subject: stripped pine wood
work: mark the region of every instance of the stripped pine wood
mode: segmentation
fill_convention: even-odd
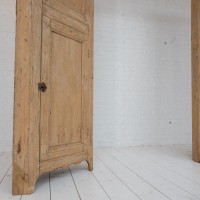
[[[160,191],[156,189],[137,173],[134,173],[130,170],[124,166],[119,162],[115,159],[103,151],[102,150],[98,150],[95,154],[104,164],[130,188],[140,199],[149,200],[153,200],[157,199],[164,200],[169,199],[164,195],[160,192]]]
[[[77,164],[83,161],[87,161],[89,170],[93,169],[93,140],[92,136],[93,128],[93,44],[94,37],[93,32],[94,2],[90,0],[23,0],[17,2],[17,23],[16,46],[15,87],[14,120],[13,161],[13,194],[33,194],[36,181],[41,174],[52,171],[58,168],[67,167],[72,164]]]
[[[94,159],[95,167],[92,173],[104,189],[111,199],[120,200],[130,200],[139,199],[135,193],[115,174],[102,163],[99,159],[95,158]]]
[[[81,125],[82,121],[81,110],[81,92],[82,88],[81,81],[82,77],[81,70],[82,65],[81,62],[82,44],[74,39],[73,40],[51,31],[51,20],[45,16],[43,23],[43,38],[43,60],[48,61],[48,63],[42,63],[42,79],[48,86],[50,89],[41,95],[41,136],[45,138],[41,140],[41,149],[44,149],[44,157],[41,153],[42,161],[65,156],[77,153],[84,151],[83,144],[81,144],[81,132],[82,134]],[[60,147],[65,146],[61,151],[61,147],[57,150],[50,148],[53,147]],[[72,153],[72,148],[66,148],[71,146],[75,146]],[[78,149],[77,145],[82,146]]]
[[[188,179],[176,174],[176,173],[166,169],[164,166],[160,166],[160,165],[148,159],[148,156],[142,156],[137,154],[137,152],[133,154],[133,150],[126,149],[124,150],[118,150],[124,154],[124,156],[129,157],[131,156],[131,160],[136,162],[154,172],[158,174],[162,177],[167,179],[169,181],[180,187],[189,193],[190,193],[197,197],[198,198],[200,198],[200,189],[199,191],[200,185]]]
[[[80,13],[75,11],[71,8],[66,6],[63,6],[63,2],[59,2],[58,0],[46,0],[42,1],[45,2],[43,3],[63,13],[64,14],[65,14],[85,24],[86,23],[86,19],[84,15],[80,12]]]
[[[74,9],[75,10],[82,11],[83,3],[86,1],[84,0],[56,0],[61,2],[65,5],[63,6],[68,6]]]
[[[86,148],[88,151],[87,161],[88,165],[88,168],[91,172],[93,169],[93,128],[92,130],[93,124],[93,76],[94,70],[93,66],[94,60],[94,0],[90,0],[86,1],[82,1],[83,13],[86,17],[86,19],[89,25],[89,32],[90,38],[89,36],[88,42],[83,45],[83,50],[82,61],[83,65],[88,67],[83,68],[82,70],[83,76],[82,83],[83,87],[82,96],[83,120],[82,128],[85,134],[84,135],[84,143],[86,144]]]
[[[91,172],[85,170],[85,165],[83,162],[81,165],[75,166],[70,167],[71,172],[80,196],[81,196],[81,200],[109,200],[110,198],[99,184],[94,177]]]
[[[80,22],[69,17],[61,12],[59,12],[56,10],[55,10],[48,6],[44,5],[43,7],[43,11],[44,15],[50,18],[51,19],[55,19],[53,20],[59,21],[64,24],[70,27],[75,27],[73,28],[79,31],[84,33],[88,33],[88,26]]]
[[[200,24],[200,17],[199,19],[200,11],[200,1],[198,0],[192,0],[192,22],[191,26],[192,30],[192,143],[193,143],[192,147],[193,151],[193,160],[197,162],[200,162],[200,125],[199,127],[200,121],[200,77],[199,79],[200,71],[200,62],[199,64],[200,51],[199,47],[200,43],[200,32],[199,28]]]
[[[73,155],[73,157],[71,157],[71,155],[64,157],[63,157],[56,159],[49,160],[42,162],[41,163],[40,168],[40,172],[41,174],[46,172],[55,170],[56,169],[60,168],[60,166],[64,167],[68,167],[71,163],[75,163],[73,164],[79,163],[83,160],[86,160],[87,158],[86,151],[85,153],[81,153]]]
[[[198,198],[182,189],[183,188],[178,187],[174,184],[166,179],[155,173],[150,170],[142,165],[140,165],[134,161],[126,157],[122,154],[120,152],[112,151],[113,152],[108,152],[110,153],[109,158],[111,159],[112,157],[119,161],[119,162],[123,163],[124,167],[125,167],[135,173],[140,174],[140,176],[150,184],[156,188],[168,197],[175,200],[180,199],[184,200],[189,199],[197,200]]]
[[[84,34],[72,28],[70,28],[58,22],[54,21],[52,21],[51,24],[51,30],[54,31],[54,32],[67,37],[76,40],[74,41],[82,42],[86,41],[87,35]]]
[[[10,153],[8,152],[4,152],[6,153],[1,153],[0,158],[0,183],[2,182],[4,177],[8,170],[11,165],[12,160],[11,162],[12,157]]]
[[[39,175],[39,126],[40,114],[39,110],[40,106],[40,93],[37,86],[40,80],[41,43],[41,22],[41,14],[42,0],[33,1],[31,0],[22,0],[17,2],[16,45],[15,78],[15,86],[14,109],[13,151],[13,189],[12,191],[14,195],[23,194],[29,194],[33,192],[35,183]]]
[[[29,168],[27,164],[25,166],[25,158],[27,159],[29,156],[28,146],[29,134],[27,134],[27,129],[28,131],[30,126],[29,121],[29,99],[30,101],[29,94],[29,83],[30,83],[28,75],[30,70],[29,68],[31,64],[30,57],[30,53],[29,49],[31,48],[30,44],[31,38],[31,32],[26,30],[31,29],[31,24],[29,23],[31,20],[31,12],[30,1],[22,0],[21,4],[17,4],[17,10],[18,16],[17,14],[16,31],[16,49],[23,48],[20,50],[16,51],[16,56],[15,60],[16,64],[15,71],[15,95],[14,100],[14,120],[13,155],[13,186],[15,186],[13,189],[13,194],[17,195],[19,191],[24,194],[29,191],[24,191],[24,185],[27,185],[26,190],[30,190],[28,181],[23,180],[22,176],[24,177],[25,172],[29,172]],[[21,81],[17,74],[19,74],[24,77]],[[26,133],[22,137],[21,133]],[[22,154],[21,149],[23,149],[23,153]],[[21,170],[23,167],[23,171]],[[23,90],[20,89],[23,88]]]
[[[58,193],[59,195],[59,200],[80,200],[80,198],[77,190],[73,180],[70,172],[69,169],[60,169],[50,173],[50,182],[51,196],[51,200],[58,200]]]

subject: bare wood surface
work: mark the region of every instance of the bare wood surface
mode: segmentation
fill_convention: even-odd
[[[193,103],[192,112],[192,118],[193,116],[192,125],[193,131],[192,135],[193,149],[193,160],[197,162],[200,162],[200,61],[199,63],[200,55],[200,48],[199,50],[200,42],[200,1],[198,0],[192,0],[192,105]]]
[[[42,0],[33,1],[29,0],[23,0],[21,1],[17,1],[17,22],[16,45],[16,55],[15,78],[15,90],[14,113],[14,128],[13,151],[13,194],[29,194],[33,192],[35,183],[38,177],[39,173],[39,101],[40,103],[39,94],[37,88],[37,84],[40,79],[40,59],[41,27],[38,21],[41,21],[41,14]]]
[[[15,87],[14,120],[13,163],[13,195],[29,194],[34,191],[35,183],[39,175],[45,172],[49,172],[60,167],[67,167],[74,163],[79,163],[85,159],[89,164],[89,169],[92,170],[92,101],[93,93],[92,89],[93,79],[93,0],[72,0],[74,1],[62,0],[57,1],[51,0],[23,0],[17,2],[17,23],[16,46]],[[43,82],[44,80],[47,84],[47,91],[44,93],[38,90],[38,83]]]

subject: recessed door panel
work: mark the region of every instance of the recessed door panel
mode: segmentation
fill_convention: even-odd
[[[45,92],[41,93],[41,106],[40,143],[40,160],[42,161],[65,156],[77,153],[84,152],[84,134],[85,134],[83,126],[83,106],[82,108],[84,94],[83,85],[83,71],[86,66],[83,59],[87,53],[86,51],[88,34],[82,31],[76,29],[79,25],[82,26],[82,22],[77,22],[73,28],[73,23],[63,23],[62,18],[59,22],[60,17],[54,9],[50,8],[46,8],[51,10],[52,15],[43,15],[42,24],[42,56],[41,77],[41,81],[45,83],[47,88]],[[57,17],[53,19],[54,13]],[[84,27],[88,28],[85,24]]]
[[[81,81],[82,77],[81,72],[81,67],[82,44],[74,40],[53,32],[52,33],[52,51],[50,67],[50,117],[49,115],[50,121],[49,128],[50,146],[54,146],[68,144],[77,142],[81,142],[81,86]]]

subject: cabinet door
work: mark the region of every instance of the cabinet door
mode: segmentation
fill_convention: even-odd
[[[42,47],[41,70],[41,81],[40,86],[45,84],[45,89],[40,88],[41,90],[41,111],[40,134],[40,168],[43,172],[67,165],[75,161],[87,159],[88,148],[88,137],[91,132],[88,132],[88,107],[91,104],[89,79],[90,73],[89,64],[90,60],[89,43],[90,39],[89,30],[89,22],[82,13],[84,9],[84,1],[79,0],[73,1],[64,1],[46,0],[43,5],[42,26]]]

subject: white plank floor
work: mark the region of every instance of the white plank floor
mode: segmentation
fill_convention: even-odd
[[[200,164],[196,163],[191,160],[191,145],[175,145],[171,146],[148,146],[140,147],[118,148],[112,148],[96,149],[94,159],[94,168],[93,172],[87,171],[85,161],[79,165],[74,165],[67,169],[61,169],[45,175],[41,176],[37,182],[34,194],[26,196],[12,196],[11,193],[12,180],[11,153],[7,152],[0,153],[0,200],[86,200],[167,200],[200,200]]]

